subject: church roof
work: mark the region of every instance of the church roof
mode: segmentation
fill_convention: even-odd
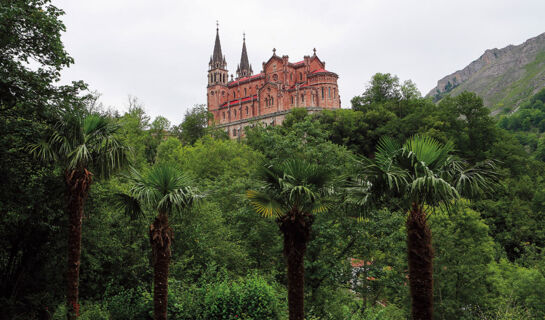
[[[310,75],[308,76],[310,77],[316,75],[320,73],[328,73],[333,76],[337,77],[339,76],[335,73],[322,68],[323,69],[319,69],[312,71]]]
[[[240,83],[238,82],[243,82],[252,81],[256,80],[264,76],[264,73],[260,73],[255,75],[247,77],[246,77],[233,81],[229,82],[228,85],[230,86]]]

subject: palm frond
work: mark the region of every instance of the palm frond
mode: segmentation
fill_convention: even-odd
[[[455,169],[457,169],[453,174],[455,188],[463,195],[468,197],[472,197],[492,191],[494,184],[498,181],[499,175],[498,177],[496,166],[494,162],[490,160],[478,163],[475,165],[470,167],[466,166],[460,166]]]
[[[404,143],[403,150],[404,156],[412,160],[412,164],[417,167],[422,165],[432,169],[436,169],[443,166],[448,157],[449,153],[453,151],[453,143],[442,144],[434,138],[427,136],[413,136]]]
[[[196,189],[191,186],[192,182],[190,178],[179,170],[169,165],[162,164],[153,166],[150,171],[143,175],[132,167],[130,177],[132,181],[132,186],[130,192],[132,196],[154,209],[167,214],[174,210],[183,210],[193,205],[200,197]]]
[[[353,195],[347,198],[352,202],[359,205],[368,204],[371,197],[380,197],[386,194],[403,197],[410,202],[416,201],[421,204],[450,206],[451,200],[457,200],[463,195],[474,195],[490,189],[496,176],[494,163],[489,161],[470,167],[464,162],[450,155],[454,148],[452,143],[442,144],[433,138],[425,136],[413,136],[401,147],[388,138],[382,138],[377,148],[377,152],[374,159],[361,159],[360,176],[355,185],[348,189]],[[354,196],[359,196],[360,200],[355,199]]]
[[[34,144],[29,145],[28,148],[29,152],[36,158],[47,161],[55,161],[59,158],[58,157],[51,145],[44,140]]]
[[[250,201],[257,212],[267,217],[280,216],[287,213],[293,207],[309,212],[315,210],[315,204],[321,199],[335,192],[335,190],[332,186],[332,178],[330,174],[322,168],[316,165],[300,159],[289,159],[279,164],[273,165],[263,165],[259,170],[258,176],[263,185],[261,190],[257,191],[251,190],[247,191],[247,197]],[[322,206],[317,212],[324,212],[328,207]]]
[[[264,193],[252,190],[247,190],[246,195],[250,202],[253,207],[254,207],[255,211],[265,217],[269,217],[270,218],[280,216],[283,214],[282,206],[268,195]]]
[[[139,218],[144,216],[144,212],[142,208],[138,199],[128,194],[121,193],[117,193],[115,196],[116,207],[124,212],[125,216],[129,217],[131,220],[135,220]]]

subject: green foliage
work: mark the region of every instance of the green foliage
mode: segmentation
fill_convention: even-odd
[[[151,295],[140,288],[134,288],[136,289],[120,290],[116,295],[111,295],[110,292],[106,291],[106,296],[102,304],[105,307],[109,314],[109,320],[123,320],[128,319],[141,320],[148,319],[148,315],[152,310],[152,300]]]
[[[178,138],[185,144],[192,145],[201,138],[207,135],[210,135],[219,139],[228,139],[228,135],[225,131],[215,128],[214,123],[209,127],[209,123],[213,120],[213,116],[208,110],[206,105],[196,105],[189,110],[187,110],[183,121],[180,125],[174,128],[174,131]]]
[[[79,319],[84,320],[111,320],[108,312],[101,304],[93,303],[87,303],[81,306]],[[60,305],[52,316],[52,320],[66,320],[66,308],[64,305]]]
[[[55,161],[66,171],[86,169],[92,171],[99,177],[107,177],[127,164],[127,149],[115,136],[119,127],[111,122],[107,117],[97,114],[85,114],[84,110],[75,109],[65,112],[48,139],[31,145],[31,152],[38,158],[48,161]]]
[[[183,210],[191,206],[195,199],[199,197],[192,185],[191,179],[181,171],[172,166],[164,164],[159,164],[152,167],[149,171],[144,174],[139,173],[136,169],[132,169],[130,178],[132,183],[132,186],[129,192],[132,197],[136,199],[144,206],[146,206],[159,213],[169,214],[173,211],[178,211]],[[140,209],[141,205],[135,208]]]
[[[243,281],[237,282],[231,282],[223,281],[210,286],[207,291],[204,297],[204,302],[205,308],[203,314],[203,319],[245,319],[249,320],[256,319],[280,319],[281,313],[277,295],[274,289],[261,278],[254,276],[250,276]]]
[[[489,117],[490,111],[483,104],[482,99],[473,93],[467,92],[463,92],[454,98],[448,97],[442,100],[437,107],[440,109],[441,118],[445,119],[445,125],[443,129],[447,134],[451,141],[453,141],[460,156],[474,163],[486,159],[486,153],[490,150],[492,145],[498,140],[498,132],[493,119]]]
[[[295,209],[302,213],[315,214],[327,211],[328,205],[326,198],[333,194],[332,182],[332,178],[326,170],[315,165],[299,159],[289,159],[277,166],[273,165],[262,166],[259,171],[259,178],[263,183],[263,190],[255,191],[250,189],[247,193],[247,196],[256,211],[266,217],[280,217],[288,214],[291,210]]]
[[[502,117],[499,122],[499,126],[505,129],[515,131],[536,131],[541,133],[545,132],[545,89],[543,89],[537,93],[526,102],[521,105],[515,113],[508,115]]]
[[[130,106],[128,112],[123,115],[118,121],[120,122],[123,129],[121,136],[125,140],[124,142],[130,147],[132,152],[131,156],[131,164],[137,168],[142,169],[147,164],[152,164],[155,162],[156,154],[156,149],[166,134],[163,130],[159,131],[155,131],[151,129],[150,118],[145,113],[143,107],[135,97],[129,97],[129,102]]]
[[[355,110],[359,110],[367,105],[374,103],[380,103],[392,100],[397,100],[401,99],[401,88],[399,82],[399,78],[388,73],[385,74],[377,73],[372,78],[370,83],[364,92],[361,97],[357,97],[352,100],[352,105]]]
[[[208,136],[196,142],[194,146],[183,146],[177,142],[174,138],[170,138],[165,141],[159,146],[157,162],[162,163],[169,163],[177,166],[185,171],[191,172],[194,176],[199,178],[200,183],[212,182],[218,180],[222,177],[249,176],[252,171],[256,169],[258,164],[262,158],[260,154],[247,146],[232,140],[219,140]]]
[[[392,139],[385,137],[379,143],[375,159],[362,158],[361,167],[361,175],[363,180],[368,181],[368,185],[362,186],[362,195],[363,199],[381,198],[388,194],[401,198],[405,200],[404,208],[408,209],[411,203],[434,205],[448,205],[451,200],[459,199],[461,194],[474,195],[479,194],[490,189],[495,176],[495,166],[491,161],[472,166],[450,155],[453,149],[451,144],[443,145],[433,138],[427,137],[414,136],[402,146]]]
[[[489,310],[494,307],[493,302],[497,292],[491,292],[490,288],[494,286],[494,274],[490,266],[494,262],[495,252],[494,240],[488,235],[489,229],[478,213],[468,208],[462,202],[449,213],[440,209],[429,219],[434,237],[433,247],[435,252],[434,269],[434,284],[435,312],[438,319],[472,319],[475,310]]]

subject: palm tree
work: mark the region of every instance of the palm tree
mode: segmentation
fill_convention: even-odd
[[[400,145],[390,138],[383,138],[379,142],[374,159],[363,159],[362,184],[365,190],[365,201],[373,203],[388,194],[402,199],[402,209],[409,212],[406,223],[408,252],[409,275],[412,319],[417,320],[432,319],[433,311],[433,258],[432,237],[427,218],[430,213],[430,207],[444,205],[448,209],[453,201],[463,196],[473,196],[489,189],[496,176],[494,172],[495,166],[491,160],[472,166],[450,155],[454,146],[448,142],[445,146],[432,138],[415,136],[406,141],[404,145]]]
[[[57,162],[64,170],[64,178],[66,186],[67,204],[67,210],[69,225],[68,233],[67,308],[67,319],[74,319],[78,316],[79,310],[78,298],[79,292],[79,274],[80,266],[82,221],[84,206],[94,175],[105,178],[127,163],[127,149],[115,136],[118,126],[105,117],[97,114],[88,114],[80,110],[73,109],[61,114],[62,120],[55,126],[51,135],[45,140],[30,147],[31,152],[38,158]]]
[[[123,196],[126,206],[126,213],[133,214],[145,208],[153,209],[157,214],[149,229],[150,242],[152,247],[154,272],[154,316],[156,320],[167,320],[168,277],[171,254],[172,230],[169,224],[169,215],[174,211],[178,211],[190,208],[198,197],[188,176],[170,165],[155,165],[145,176],[132,168],[130,178],[133,184],[128,195]]]
[[[284,236],[283,253],[287,263],[289,316],[289,320],[304,320],[304,257],[309,239],[314,218],[314,214],[328,211],[327,198],[333,193],[332,178],[329,173],[322,168],[302,160],[292,159],[277,165],[262,166],[259,171],[259,177],[264,186],[259,191],[247,190],[247,196],[256,211],[266,217],[276,218],[280,230]]]

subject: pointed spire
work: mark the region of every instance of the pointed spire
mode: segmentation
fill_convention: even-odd
[[[243,44],[240,63],[237,69],[237,78],[240,78],[252,75],[252,72],[248,57],[245,41],[245,33],[243,33]]]
[[[216,21],[217,28],[216,29],[216,35],[214,48],[213,52],[212,59],[210,66],[212,69],[217,68],[222,68],[224,69],[226,65],[224,56],[223,55],[221,50],[221,46],[219,36],[219,23],[220,22]]]

